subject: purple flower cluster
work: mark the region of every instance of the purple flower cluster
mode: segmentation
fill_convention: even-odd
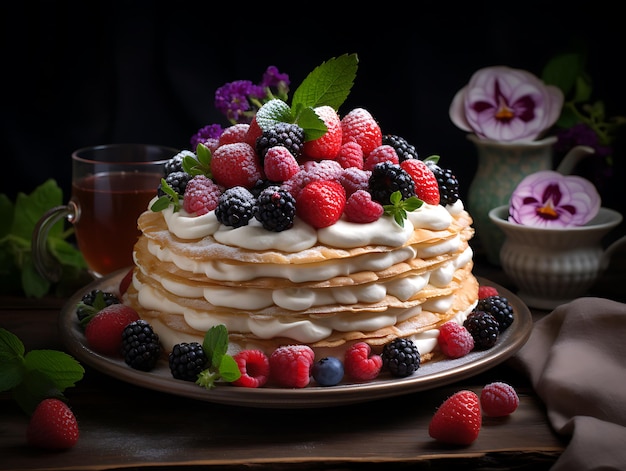
[[[580,145],[589,146],[595,150],[595,154],[599,157],[606,157],[610,155],[612,151],[611,146],[602,145],[596,132],[584,123],[577,123],[571,127],[559,130],[556,134],[558,139],[554,146],[554,151],[565,153],[575,146]]]
[[[191,149],[195,151],[196,147],[200,143],[204,144],[211,139],[219,139],[220,135],[222,134],[223,130],[222,126],[218,124],[210,124],[212,125],[207,125],[199,129],[196,134],[192,136],[190,141],[191,145]]]

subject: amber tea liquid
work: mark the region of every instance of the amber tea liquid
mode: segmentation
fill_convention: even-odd
[[[80,250],[91,270],[98,275],[105,275],[122,268],[129,267],[133,264],[132,253],[140,233],[137,227],[137,220],[140,214],[148,208],[148,203],[155,196],[162,173],[112,172],[89,176],[72,184],[72,196],[80,208],[80,215],[75,224],[76,239]]]

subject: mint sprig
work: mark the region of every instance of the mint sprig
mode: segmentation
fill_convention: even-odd
[[[211,389],[215,387],[217,381],[232,382],[240,378],[241,373],[234,358],[226,353],[228,348],[228,333],[226,327],[221,324],[210,328],[205,335],[202,346],[208,358],[208,367],[199,374],[196,383],[197,384],[207,389]]]
[[[419,208],[423,205],[423,201],[415,196],[412,196],[404,200],[400,191],[394,191],[390,197],[390,204],[386,205],[383,205],[384,213],[385,214],[393,217],[395,221],[399,226],[404,227],[404,220],[408,217],[407,213]]]
[[[304,131],[306,141],[314,140],[324,135],[327,129],[323,121],[315,114],[314,108],[322,106],[330,106],[337,110],[344,102],[348,96],[354,83],[358,66],[358,58],[356,54],[346,54],[326,61],[312,71],[294,92],[291,106],[279,99],[270,100],[257,111],[256,118],[258,125],[264,130],[268,129],[280,122],[297,123]]]
[[[73,357],[63,352],[54,350],[35,350],[25,353],[25,348],[21,340],[14,334],[0,327],[0,392],[11,391],[13,397],[24,412],[30,415],[40,401],[48,397],[64,398],[63,393],[67,387],[72,387],[83,378],[85,370]]]

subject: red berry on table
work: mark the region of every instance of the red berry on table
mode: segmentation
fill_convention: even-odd
[[[499,294],[497,289],[493,286],[489,286],[481,285],[478,290],[478,299],[482,299],[493,296],[497,296]]]
[[[377,354],[372,354],[371,346],[365,342],[358,342],[347,348],[344,359],[344,369],[346,376],[357,381],[368,381],[374,379],[379,375],[382,368],[383,361],[381,356]]]
[[[242,350],[233,356],[241,374],[240,378],[231,383],[235,386],[254,388],[263,387],[269,379],[270,369],[269,359],[265,353],[259,350]]]
[[[119,290],[120,296],[124,295],[126,292],[132,281],[132,279],[134,268],[131,268],[122,279],[120,282],[119,286]]]
[[[305,345],[291,345],[279,347],[273,351],[269,358],[270,370],[270,379],[282,387],[295,388],[304,388],[309,384],[310,380],[311,372],[314,361],[314,353],[312,349]]]
[[[84,333],[88,346],[95,351],[102,354],[112,356],[121,356],[122,334],[126,326],[132,322],[141,319],[136,311],[132,308],[123,304],[114,304],[106,307],[96,314],[87,325]]]
[[[355,108],[342,118],[341,122],[342,132],[342,142],[357,142],[361,147],[365,157],[374,149],[382,144],[382,133],[379,125],[369,112],[362,108]]]
[[[468,445],[475,441],[479,434],[482,423],[482,419],[479,400],[477,394],[469,390],[462,390],[457,392],[443,402],[433,416],[429,424],[429,435],[433,438],[439,441],[452,444],[464,445]]]
[[[515,411],[519,404],[519,398],[514,388],[509,384],[502,382],[495,382],[487,384],[482,390],[480,397],[480,402],[483,414],[490,417],[500,417],[509,415]]]
[[[314,109],[315,113],[322,119],[327,129],[326,133],[316,139],[305,142],[303,146],[303,155],[311,159],[321,160],[326,159],[331,160],[335,160],[340,151],[342,143],[342,134],[341,121],[335,109],[330,106],[321,106]]]
[[[344,211],[345,216],[348,221],[359,223],[369,223],[377,220],[384,214],[384,208],[379,202],[373,201],[369,192],[365,190],[357,190],[347,199]]]
[[[453,321],[448,321],[441,326],[439,330],[438,341],[438,345],[442,353],[449,358],[460,358],[471,352],[474,347],[474,339],[467,329],[463,326]]]
[[[415,184],[415,190],[416,196],[427,204],[438,205],[440,201],[440,196],[438,183],[436,177],[430,168],[422,160],[414,159],[408,159],[400,162],[400,167],[410,175]]]
[[[54,450],[59,450],[72,448],[77,442],[79,438],[79,431],[77,419],[71,409],[61,400],[54,398],[48,398],[40,402],[37,406],[30,419],[27,429],[27,443],[32,446]]]
[[[336,181],[320,180],[307,184],[300,192],[297,198],[296,205],[297,215],[307,223],[316,228],[321,228],[330,226],[336,223],[340,218],[344,210],[346,202],[346,194],[344,189],[341,184]]]

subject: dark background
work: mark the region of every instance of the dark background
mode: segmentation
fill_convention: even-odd
[[[247,5],[231,2],[69,2],[39,1],[2,4],[2,76],[1,136],[3,147],[1,192],[13,199],[18,191],[28,193],[49,178],[55,178],[68,198],[71,172],[70,155],[74,149],[95,144],[139,142],[189,148],[189,138],[202,126],[213,123],[228,124],[212,105],[216,88],[227,82],[244,79],[258,83],[269,64],[290,75],[292,92],[310,71],[327,59],[346,53],[357,53],[360,61],[355,85],[340,114],[358,106],[368,109],[380,124],[384,133],[400,134],[415,146],[422,157],[439,153],[442,165],[455,171],[464,197],[476,167],[475,151],[463,132],[454,126],[447,115],[452,98],[478,68],[500,64],[529,70],[539,76],[545,63],[555,54],[572,51],[582,44],[589,48],[589,67],[594,83],[594,95],[604,100],[610,114],[626,115],[624,66],[626,37],[617,2],[594,1],[577,8],[573,2],[460,2],[430,1],[414,2],[410,8],[399,8],[391,2],[340,8],[331,2],[309,3],[254,3]]]

